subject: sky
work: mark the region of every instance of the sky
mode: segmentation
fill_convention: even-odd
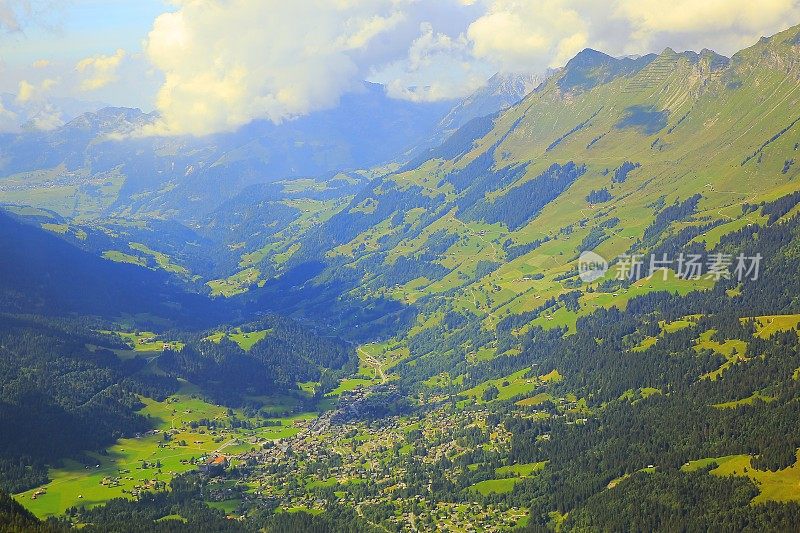
[[[207,134],[235,129],[254,119],[264,118],[278,122],[336,105],[341,95],[359,88],[364,79],[384,84],[390,97],[422,102],[464,97],[480,87],[494,72],[535,73],[561,66],[587,46],[617,56],[659,52],[668,46],[679,51],[709,48],[728,56],[758,40],[800,22],[800,0],[413,0],[0,0],[0,92],[14,95],[0,104],[0,120],[13,121],[23,108],[38,107],[38,128],[56,127],[62,117],[50,104],[56,97],[156,110],[161,118],[146,134]]]

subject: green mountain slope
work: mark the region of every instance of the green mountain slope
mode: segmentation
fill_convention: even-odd
[[[131,343],[126,350],[104,331],[51,333],[51,352],[29,354],[26,368],[9,358],[4,372],[23,385],[37,366],[73,364],[61,354],[98,359],[97,371],[166,376],[172,385],[157,402],[159,378],[132,384],[145,408],[119,409],[124,415],[161,413],[158,429],[172,436],[131,452],[131,439],[104,449],[92,474],[56,469],[42,453],[34,479],[24,479],[26,459],[12,453],[6,470],[17,476],[16,498],[41,516],[62,512],[77,490],[100,495],[89,503],[103,503],[152,473],[145,463],[112,490],[98,476],[121,476],[122,447],[140,462],[155,456],[171,469],[187,440],[205,454],[230,454],[231,468],[212,479],[184,460],[170,475],[172,491],[69,513],[74,525],[120,530],[120,516],[136,516],[141,529],[158,529],[162,520],[196,528],[197,516],[235,514],[230,530],[464,530],[525,528],[532,531],[789,530],[800,520],[800,335],[800,178],[800,25],[726,58],[707,50],[618,59],[586,49],[515,107],[468,122],[442,143],[394,172],[287,181],[242,189],[183,229],[220,253],[207,288],[220,297],[201,308],[159,293],[164,305],[225,322],[205,331],[116,332]],[[42,222],[53,235],[0,218],[10,282],[0,287],[9,307],[23,290],[30,299],[90,297],[82,264],[111,277],[131,275],[134,295],[145,299],[149,280],[169,278],[132,265],[111,265],[79,252],[64,241],[98,243],[102,237],[59,218]],[[658,257],[699,254],[708,274],[710,256],[762,258],[757,276],[681,276],[674,261],[662,271],[616,277],[624,253]],[[170,254],[156,252],[157,224],[138,232],[121,228],[114,259],[168,271],[193,254],[168,241]],[[39,319],[6,316],[4,347],[31,348]],[[39,380],[36,389],[63,394],[40,412],[72,417],[70,387]],[[610,269],[595,280],[581,280],[578,257],[589,250],[608,260]],[[41,425],[25,418],[26,396],[9,394],[3,413],[11,424]],[[274,310],[301,318],[297,322],[271,317],[245,325],[235,319]],[[64,272],[49,267],[59,254],[34,255],[38,243],[63,254]],[[274,385],[298,404],[277,406],[269,394]],[[58,290],[64,273],[77,284],[65,296]],[[275,424],[274,408],[297,414]],[[134,356],[149,349],[159,353],[146,361]],[[196,417],[175,428],[176,414]],[[5,451],[19,451],[25,432]],[[330,329],[349,339],[328,338]],[[105,433],[95,447],[111,443]]]
[[[722,235],[766,219],[745,206],[773,200],[800,188],[796,160],[800,141],[800,28],[796,27],[758,43],[728,59],[708,51],[678,54],[671,50],[637,60],[615,59],[593,51],[583,52],[524,101],[500,115],[466,125],[428,161],[376,180],[306,240],[294,260],[321,259],[329,263],[327,277],[360,275],[361,282],[348,296],[362,300],[378,295],[415,307],[420,313],[413,335],[439,324],[446,309],[475,315],[489,331],[507,317],[529,312],[576,289],[581,291],[579,311],[557,303],[537,322],[544,326],[568,325],[596,306],[620,305],[635,292],[646,293],[654,283],[640,284],[624,296],[587,294],[576,278],[578,253],[591,249],[610,260],[626,252],[644,252],[680,233],[689,240],[713,247]],[[670,279],[669,288],[685,291],[704,286],[702,281]],[[481,346],[472,346],[463,356],[474,355]]]

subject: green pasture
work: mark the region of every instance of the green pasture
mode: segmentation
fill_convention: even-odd
[[[692,461],[683,466],[683,470],[690,471],[701,469],[713,464],[718,465],[711,470],[711,474],[723,477],[732,476],[749,477],[757,484],[760,494],[753,500],[753,504],[763,503],[769,501],[787,502],[792,501],[800,501],[800,460],[790,467],[774,472],[753,469],[750,455],[732,455],[715,458],[709,458]]]
[[[293,436],[301,430],[294,423],[317,415],[312,413],[270,419],[281,423],[251,430],[223,428],[228,416],[228,409],[208,402],[200,398],[198,388],[186,383],[178,393],[161,402],[142,397],[145,407],[139,412],[152,419],[154,430],[143,435],[118,440],[113,446],[99,452],[87,452],[84,461],[69,460],[50,469],[50,483],[19,494],[14,497],[39,517],[57,516],[72,506],[94,506],[116,497],[133,498],[138,491],[162,489],[176,475],[196,468],[195,461],[207,455],[219,453],[231,456],[259,447],[262,442]],[[202,419],[217,421],[221,426],[217,429],[192,425]],[[234,410],[235,416],[240,419],[248,419],[241,410]]]

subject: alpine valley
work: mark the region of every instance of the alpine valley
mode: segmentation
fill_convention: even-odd
[[[709,50],[616,58],[589,48],[542,77],[499,74],[463,102],[415,103],[389,98],[382,86],[367,83],[343,97],[338,106],[279,124],[258,120],[236,131],[203,137],[144,137],[135,133],[159,117],[133,109],[105,107],[78,115],[52,131],[29,126],[0,136],[0,531],[498,531],[793,531],[800,519],[800,25],[725,57]],[[585,275],[585,251],[606,267]],[[686,275],[687,258],[699,259],[699,275]]]

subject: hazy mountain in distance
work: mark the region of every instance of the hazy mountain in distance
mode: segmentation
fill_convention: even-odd
[[[469,122],[507,109],[518,103],[527,95],[543,83],[558,70],[550,69],[543,74],[497,73],[490,78],[485,85],[460,101],[450,109],[438,124],[432,134],[412,147],[405,155],[406,163],[412,165],[426,157],[426,153],[436,149],[446,141],[451,142],[450,137]]]
[[[55,129],[85,113],[93,113],[109,105],[96,101],[87,101],[66,97],[58,97],[20,102],[15,94],[3,93],[0,97],[0,132],[19,132],[23,130],[42,130]]]
[[[157,116],[126,108],[107,108],[83,114],[65,124],[45,131],[32,126],[17,134],[0,134],[0,151],[6,154],[0,164],[0,178],[18,174],[36,172],[47,177],[36,188],[56,182],[80,188],[92,183],[97,185],[87,192],[94,213],[105,212],[113,206],[129,215],[138,212],[157,213],[183,220],[213,209],[249,185],[273,182],[287,178],[330,175],[341,170],[367,168],[391,162],[411,146],[430,134],[454,102],[418,103],[388,98],[382,85],[366,83],[360,89],[344,95],[337,106],[278,124],[259,119],[235,131],[203,137],[120,138],[113,133],[129,134]],[[0,201],[18,202],[30,196],[21,192],[31,187],[31,181],[23,177],[1,184]],[[71,201],[49,195],[48,204],[36,206],[55,210],[66,217],[81,214],[84,208]],[[66,211],[59,205],[70,205],[70,211]]]
[[[552,75],[556,70],[549,70],[541,74],[497,73],[490,78],[486,84],[471,95],[462,100],[448,112],[438,125],[438,129],[447,134],[451,133],[465,124],[472,119],[492,114],[498,111],[506,109],[517,103]]]

